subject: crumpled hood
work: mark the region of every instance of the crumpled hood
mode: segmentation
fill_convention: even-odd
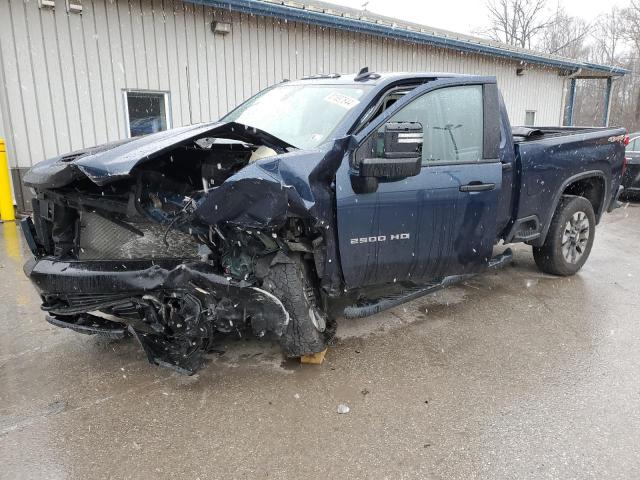
[[[243,227],[256,228],[275,228],[282,225],[289,216],[316,218],[318,226],[326,225],[330,221],[332,208],[331,195],[331,186],[336,172],[351,141],[351,137],[345,137],[335,141],[329,150],[319,150],[298,151],[279,155],[254,162],[227,179],[219,186],[209,191],[200,202],[195,212],[198,219],[207,224],[227,223]]]
[[[211,122],[172,129],[145,136],[110,143],[77,151],[49,159],[39,163],[30,169],[24,176],[24,185],[37,188],[59,188],[85,176],[98,185],[104,185],[128,177],[136,166],[165,153],[179,146],[188,144],[200,138],[214,135],[226,138],[261,144],[280,150],[293,148],[291,145],[264,131],[233,122]]]

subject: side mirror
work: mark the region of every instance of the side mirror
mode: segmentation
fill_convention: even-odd
[[[383,154],[384,158],[392,159],[399,158],[414,158],[421,157],[422,153],[423,137],[423,126],[418,122],[390,122],[384,125],[383,140]]]
[[[384,129],[377,138],[378,145],[376,158],[363,158],[359,166],[359,175],[363,177],[403,178],[418,175],[421,168],[421,164],[423,137],[423,126],[418,122],[390,122],[384,125]]]

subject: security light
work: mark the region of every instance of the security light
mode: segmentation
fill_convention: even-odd
[[[211,24],[211,28],[213,33],[224,35],[231,33],[231,23],[218,21],[212,21]]]

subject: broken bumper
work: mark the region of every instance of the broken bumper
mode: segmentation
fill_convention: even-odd
[[[32,258],[25,263],[23,271],[41,293],[72,294],[78,292],[86,294],[113,294],[126,293],[131,294],[153,290],[162,286],[166,280],[170,271],[177,267],[181,263],[177,261],[158,261],[144,260],[121,262],[123,261],[61,261],[54,258],[45,257],[40,259]],[[223,278],[222,282],[229,282]]]
[[[138,338],[152,363],[173,367],[187,373],[194,373],[202,363],[202,356],[214,334],[238,332],[249,327],[258,338],[267,335],[279,337],[283,334],[289,321],[289,315],[280,300],[268,292],[244,282],[238,282],[215,273],[210,265],[202,262],[181,263],[177,260],[87,261],[60,261],[50,257],[29,259],[23,269],[40,294],[43,302],[42,307],[57,322],[49,320],[52,324],[79,331],[78,325],[85,325],[99,318],[123,324]]]

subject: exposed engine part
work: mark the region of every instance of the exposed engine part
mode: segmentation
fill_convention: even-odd
[[[245,230],[238,228],[228,228],[221,238],[222,242],[221,264],[225,273],[236,279],[244,280],[248,280],[254,276],[256,272],[256,259],[275,253],[281,249],[281,245],[277,241],[277,235],[274,237],[257,230]]]

